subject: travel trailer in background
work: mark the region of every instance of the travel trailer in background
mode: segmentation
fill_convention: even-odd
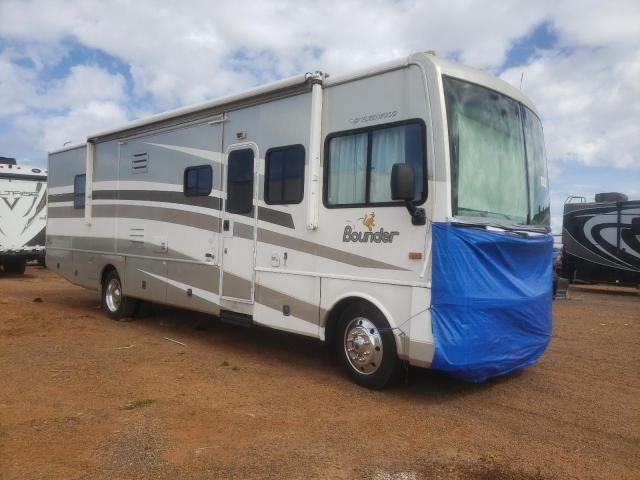
[[[542,127],[532,103],[512,86],[483,72],[422,53],[340,77],[317,72],[290,78],[241,94],[159,115],[87,137],[87,143],[49,153],[49,214],[47,241],[49,267],[76,284],[99,290],[106,313],[114,319],[133,315],[141,302],[156,302],[219,315],[222,320],[247,326],[256,324],[334,342],[351,379],[370,388],[382,388],[397,380],[404,364],[440,369],[465,380],[480,381],[531,365],[544,352],[551,335],[552,238],[549,234],[549,199]]]
[[[44,266],[45,260],[45,239],[47,190],[47,172],[37,168],[18,166],[14,158],[0,157],[0,215],[0,264],[7,273],[24,273],[27,261],[36,260]]]
[[[563,275],[571,281],[580,280],[588,282],[605,282],[632,285],[640,285],[640,200],[629,200],[626,195],[616,192],[596,194],[594,202],[587,202],[584,197],[569,197],[565,203],[564,208],[562,241],[563,245],[562,262]]]

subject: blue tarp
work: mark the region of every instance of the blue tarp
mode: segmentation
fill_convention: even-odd
[[[432,326],[435,339],[435,354],[431,368],[445,371],[460,379],[473,382],[481,382],[491,377],[503,375],[533,364],[545,350],[550,340],[552,331],[552,236],[546,235],[525,237],[514,233],[492,232],[484,229],[445,223],[433,223]]]

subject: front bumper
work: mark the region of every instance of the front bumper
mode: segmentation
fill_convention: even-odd
[[[434,223],[433,228],[433,260],[431,317],[435,348],[432,368],[445,371],[456,377],[467,381],[478,382],[532,365],[547,348],[552,332],[552,237],[548,235],[525,237],[507,232],[496,232],[444,223]]]

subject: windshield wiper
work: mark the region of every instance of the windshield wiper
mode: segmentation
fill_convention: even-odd
[[[541,227],[529,225],[513,224],[509,225],[493,222],[477,222],[465,220],[454,220],[452,224],[461,226],[472,227],[479,227],[484,228],[489,227],[503,230],[526,236],[527,232],[548,233],[546,227]]]

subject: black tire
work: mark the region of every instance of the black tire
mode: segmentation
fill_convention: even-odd
[[[340,316],[335,339],[338,354],[348,374],[355,383],[371,389],[384,389],[397,383],[401,377],[402,361],[398,358],[395,338],[384,315],[374,306],[366,302],[357,302],[348,306]],[[349,344],[354,349],[363,348],[362,355],[363,361],[351,360],[347,352]],[[353,333],[357,331],[367,331],[371,334],[370,338],[360,335],[350,336],[351,341],[346,339],[347,328]],[[364,345],[357,345],[356,341],[358,336],[362,339],[370,342]],[[372,358],[377,355],[377,363],[370,362]],[[370,329],[365,328],[371,324],[375,326]],[[364,356],[366,351],[369,351],[370,356]],[[367,372],[366,368],[372,370]]]
[[[9,261],[5,262],[4,267],[6,273],[15,274],[24,274],[26,269],[26,261],[23,259],[14,259]]]
[[[137,302],[136,299],[123,295],[122,283],[116,270],[111,270],[105,277],[102,286],[102,307],[110,318],[114,320],[131,319],[135,311]],[[112,297],[116,297],[115,292],[110,291],[110,284],[112,288],[119,288],[119,302]]]

